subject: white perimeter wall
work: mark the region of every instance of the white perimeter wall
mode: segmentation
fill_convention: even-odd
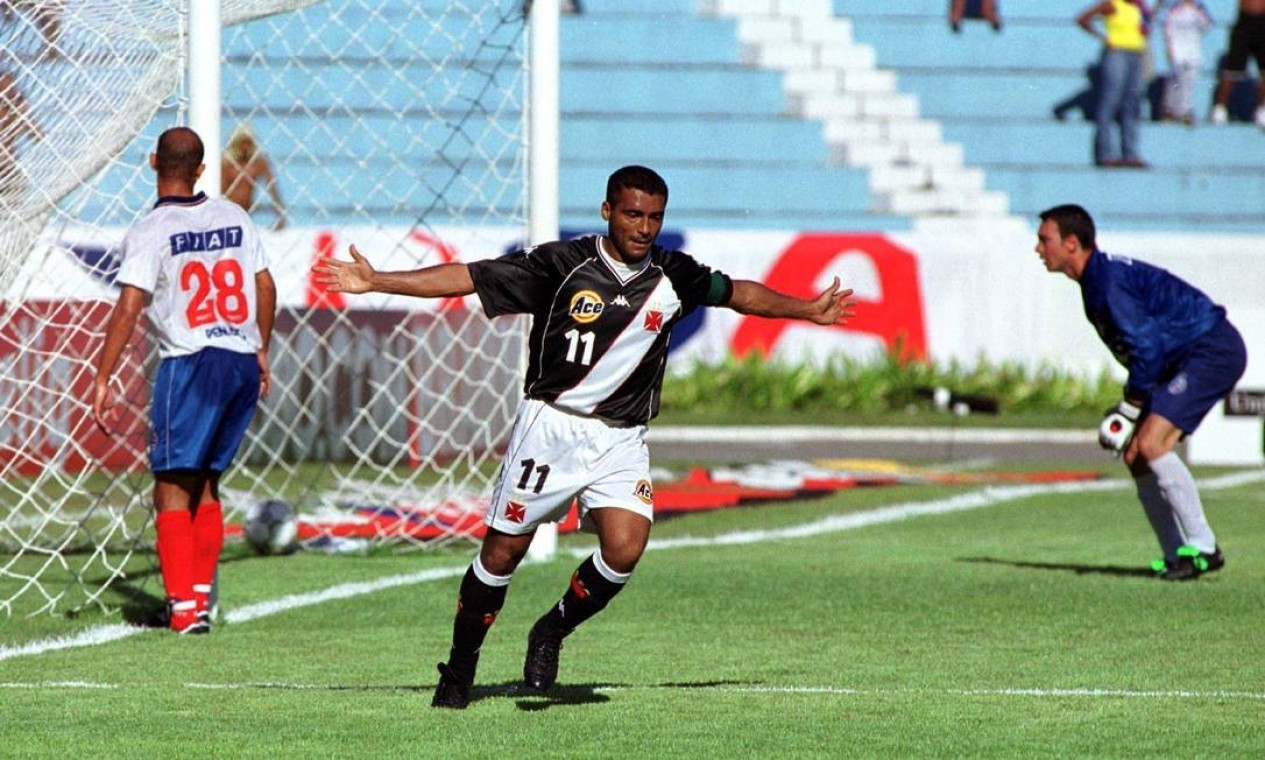
[[[1036,225],[1017,220],[987,223],[946,219],[920,223],[909,232],[874,235],[853,232],[809,233],[782,231],[665,230],[660,242],[679,246],[704,263],[738,277],[806,292],[826,287],[836,274],[866,303],[916,299],[921,310],[927,356],[937,362],[1017,361],[1029,366],[1051,365],[1092,374],[1106,368],[1125,377],[1083,316],[1077,283],[1046,271],[1034,251]],[[1224,306],[1248,342],[1249,366],[1241,387],[1265,390],[1265,235],[1211,235],[1107,231],[1098,232],[1101,249],[1158,264],[1195,284]],[[406,231],[364,228],[308,229],[264,233],[282,306],[304,306],[307,302],[309,269],[319,245],[331,243],[341,256],[352,241],[382,269],[403,269],[450,260],[468,261],[500,255],[521,240],[518,231],[499,228],[439,228],[432,237]],[[51,256],[17,277],[7,299],[114,298],[113,290],[92,276],[68,249],[70,242],[108,247],[118,244],[122,229],[86,240],[69,230],[43,244],[55,247]],[[870,333],[799,325],[782,330],[772,345],[771,355],[793,361],[821,358],[839,350],[863,358],[883,349],[883,340]],[[727,309],[708,309],[694,331],[675,341],[672,366],[681,368],[696,360],[715,361],[733,352],[745,319]],[[914,264],[885,287],[873,248],[894,249]],[[348,308],[396,305],[426,309],[430,304],[379,296],[347,297]],[[1261,449],[1260,420],[1230,447]],[[814,239],[819,256],[810,262],[796,256],[806,238]]]

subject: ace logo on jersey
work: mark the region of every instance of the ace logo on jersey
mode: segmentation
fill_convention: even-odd
[[[639,500],[648,505],[653,505],[653,490],[650,481],[645,479],[641,479],[635,485],[633,493]]]
[[[604,310],[605,304],[599,295],[591,290],[581,290],[573,295],[570,302],[569,314],[574,321],[583,324],[591,323],[597,319]]]

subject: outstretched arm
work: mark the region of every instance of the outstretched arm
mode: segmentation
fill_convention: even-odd
[[[842,324],[855,315],[854,309],[856,302],[850,298],[854,291],[850,289],[840,289],[840,280],[836,276],[831,285],[813,299],[802,299],[782,294],[754,281],[733,280],[733,294],[727,306],[740,313],[759,317],[800,319],[822,325]]]
[[[132,285],[124,285],[108,321],[104,345],[98,359],[97,370],[94,382],[93,414],[98,427],[105,433],[111,432],[110,419],[115,401],[109,383],[130,337],[134,331],[146,301],[146,292]]]
[[[324,286],[330,292],[358,293],[375,292],[427,298],[465,296],[474,293],[474,284],[466,264],[448,263],[410,271],[388,272],[377,272],[354,244],[349,247],[350,262],[327,258],[320,260],[313,268],[315,282]]]

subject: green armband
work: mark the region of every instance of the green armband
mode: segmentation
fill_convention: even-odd
[[[719,272],[712,272],[710,278],[708,290],[705,300],[705,305],[710,306],[727,305],[731,298],[733,293],[733,285],[730,278]]]

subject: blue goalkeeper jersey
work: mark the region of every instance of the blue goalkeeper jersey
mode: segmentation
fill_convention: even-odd
[[[1079,280],[1086,315],[1116,359],[1127,368],[1129,374],[1125,389],[1126,397],[1145,401],[1157,385],[1165,380],[1169,369],[1177,365],[1194,343],[1225,319],[1226,311],[1200,290],[1162,268],[1150,264],[1094,250]]]

